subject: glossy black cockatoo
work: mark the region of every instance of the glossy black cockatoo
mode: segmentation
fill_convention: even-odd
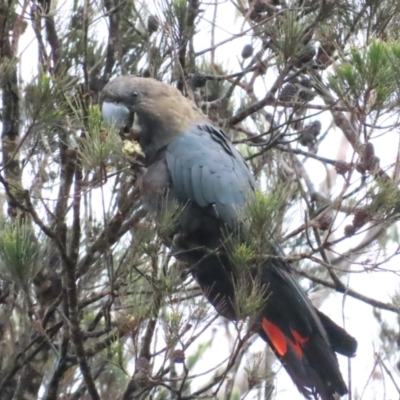
[[[183,209],[178,213],[173,233],[164,239],[175,257],[186,264],[205,295],[219,313],[230,320],[236,320],[235,291],[241,281],[237,279],[236,266],[229,254],[229,248],[226,244],[227,236],[244,223],[241,214],[252,197],[256,187],[256,183],[245,161],[220,128],[211,122],[193,102],[183,96],[176,88],[155,80],[131,76],[121,76],[109,82],[102,92],[102,110],[104,118],[120,126],[132,125],[134,119],[138,126],[138,141],[145,156],[146,172],[142,178],[141,195],[144,205],[158,216],[163,206],[178,203]],[[271,347],[299,390],[307,399],[318,398],[325,400],[333,400],[335,395],[345,395],[348,390],[340,372],[335,352],[350,357],[356,352],[357,342],[353,337],[314,307],[296,280],[290,266],[278,257],[268,257],[260,264],[258,277],[265,289],[265,299],[253,328]],[[278,248],[274,247],[275,255],[279,255]]]

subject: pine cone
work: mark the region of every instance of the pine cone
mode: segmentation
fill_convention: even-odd
[[[315,140],[315,137],[309,132],[305,130],[302,130],[299,137],[299,143],[303,146],[307,147],[313,144]]]
[[[317,120],[316,120],[311,123],[305,126],[304,129],[305,130],[306,130],[316,138],[320,133],[321,131],[321,122]]]
[[[336,162],[334,166],[337,173],[337,174],[341,175],[345,175],[351,168],[350,164],[344,161],[338,160]]]
[[[308,146],[314,143],[316,138],[320,133],[321,127],[321,122],[317,120],[305,126],[301,132],[300,131],[299,143],[304,146]]]
[[[299,95],[300,99],[306,102],[311,101],[315,96],[311,89],[312,87],[311,80],[307,77],[305,76],[300,79],[299,83],[300,89]]]
[[[332,217],[330,215],[326,214],[321,214],[317,219],[318,226],[320,230],[324,231],[328,230],[331,225],[333,221]]]
[[[321,4],[320,17],[321,19],[325,19],[332,15],[336,8],[337,7],[335,2],[333,1],[325,1]]]
[[[304,76],[300,78],[299,84],[303,87],[308,89],[312,89],[310,88],[312,87],[310,78],[308,76]]]
[[[325,53],[321,48],[319,48],[317,57],[316,62],[317,65],[320,66],[324,66],[332,62],[332,58]]]
[[[149,383],[149,378],[148,374],[142,373],[143,372],[138,372],[134,374],[132,379],[139,387],[143,387],[148,385],[147,384]]]
[[[355,213],[354,216],[352,223],[355,228],[359,228],[366,224],[370,219],[371,217],[370,213],[366,210],[360,210]]]
[[[278,100],[283,101],[292,101],[293,99],[297,94],[299,89],[292,83],[288,83],[284,85],[278,97]]]
[[[149,362],[146,358],[142,357],[141,357],[136,360],[136,365],[135,372],[132,378],[132,379],[137,385],[142,387],[147,385],[149,382],[149,377],[150,367]]]
[[[296,64],[299,68],[303,65],[313,60],[314,57],[316,53],[316,50],[313,48],[311,48],[302,55],[300,57]]]
[[[260,13],[268,11],[268,7],[267,6],[263,1],[259,0],[255,0],[253,4],[253,8],[256,13]]]
[[[159,23],[158,19],[155,16],[151,15],[150,15],[147,20],[147,30],[150,35],[153,33],[157,32],[159,28]]]
[[[193,88],[200,88],[205,86],[207,81],[207,78],[203,75],[199,73],[195,73],[192,77],[192,82]]]
[[[253,54],[254,49],[252,45],[251,44],[247,44],[243,47],[242,51],[241,56],[243,59],[246,59],[252,56]]]
[[[282,89],[278,98],[278,100],[283,101],[300,101],[307,102],[313,99],[315,96],[311,89],[312,87],[310,79],[307,77],[302,77],[300,80],[294,79],[290,82],[285,84]]]
[[[356,168],[356,169],[359,173],[364,174],[367,170],[368,169],[365,163],[363,162],[359,162],[361,163],[357,163]]]
[[[316,59],[316,64],[319,65],[323,66],[328,64],[332,62],[333,59],[331,58],[334,53],[336,49],[336,46],[334,40],[331,44],[326,42],[319,47]]]
[[[136,366],[135,368],[137,372],[141,372],[147,374],[149,374],[150,370],[150,365],[149,360],[144,357],[141,357],[136,360]]]
[[[184,363],[185,359],[185,354],[183,350],[181,349],[176,349],[171,353],[170,358],[173,363]]]
[[[267,67],[268,67],[267,63],[266,63],[262,61],[261,60],[258,64],[258,66],[257,70],[260,76],[265,74],[267,71]]]
[[[344,229],[344,233],[346,237],[350,237],[354,235],[356,231],[356,228],[352,225],[346,225]]]
[[[364,149],[363,158],[363,165],[364,163],[366,169],[368,170],[372,169],[377,162],[377,157],[375,157],[374,147],[372,143],[368,142],[365,147]]]

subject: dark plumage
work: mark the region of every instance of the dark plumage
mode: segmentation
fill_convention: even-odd
[[[133,112],[140,129],[138,140],[146,156],[147,170],[143,177],[141,192],[144,204],[157,215],[165,204],[177,203],[183,207],[176,222],[176,229],[164,239],[176,258],[186,263],[206,296],[220,314],[231,320],[237,319],[237,311],[234,306],[238,272],[230,257],[226,241],[227,232],[236,232],[246,204],[253,196],[256,184],[242,157],[226,137],[222,130],[209,121],[196,106],[173,87],[151,79],[122,76],[111,81],[105,88],[102,95],[103,113],[108,120],[114,118],[120,126],[127,120],[132,121]],[[322,400],[333,400],[335,393],[342,395],[347,394],[347,388],[339,370],[335,352],[350,356],[354,355],[358,342],[326,316],[315,309],[297,282],[289,265],[276,258],[266,258],[261,263],[260,271],[254,274],[266,289],[266,300],[253,328],[272,348],[302,394],[308,399],[319,396]],[[269,250],[280,256],[278,246]]]

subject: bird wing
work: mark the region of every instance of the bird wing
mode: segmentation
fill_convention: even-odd
[[[226,224],[232,224],[237,220],[239,208],[243,205],[255,188],[255,181],[242,157],[219,128],[209,124],[193,125],[169,144],[166,150],[166,158],[172,181],[175,195],[180,202],[185,203],[189,201],[194,203],[201,207],[214,206],[218,214]]]

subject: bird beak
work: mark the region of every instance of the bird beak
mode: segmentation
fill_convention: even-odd
[[[130,110],[124,105],[120,103],[110,102],[104,101],[102,105],[102,114],[105,121],[108,125],[113,126],[117,128],[122,128],[127,127],[127,125],[133,123],[133,119]]]

